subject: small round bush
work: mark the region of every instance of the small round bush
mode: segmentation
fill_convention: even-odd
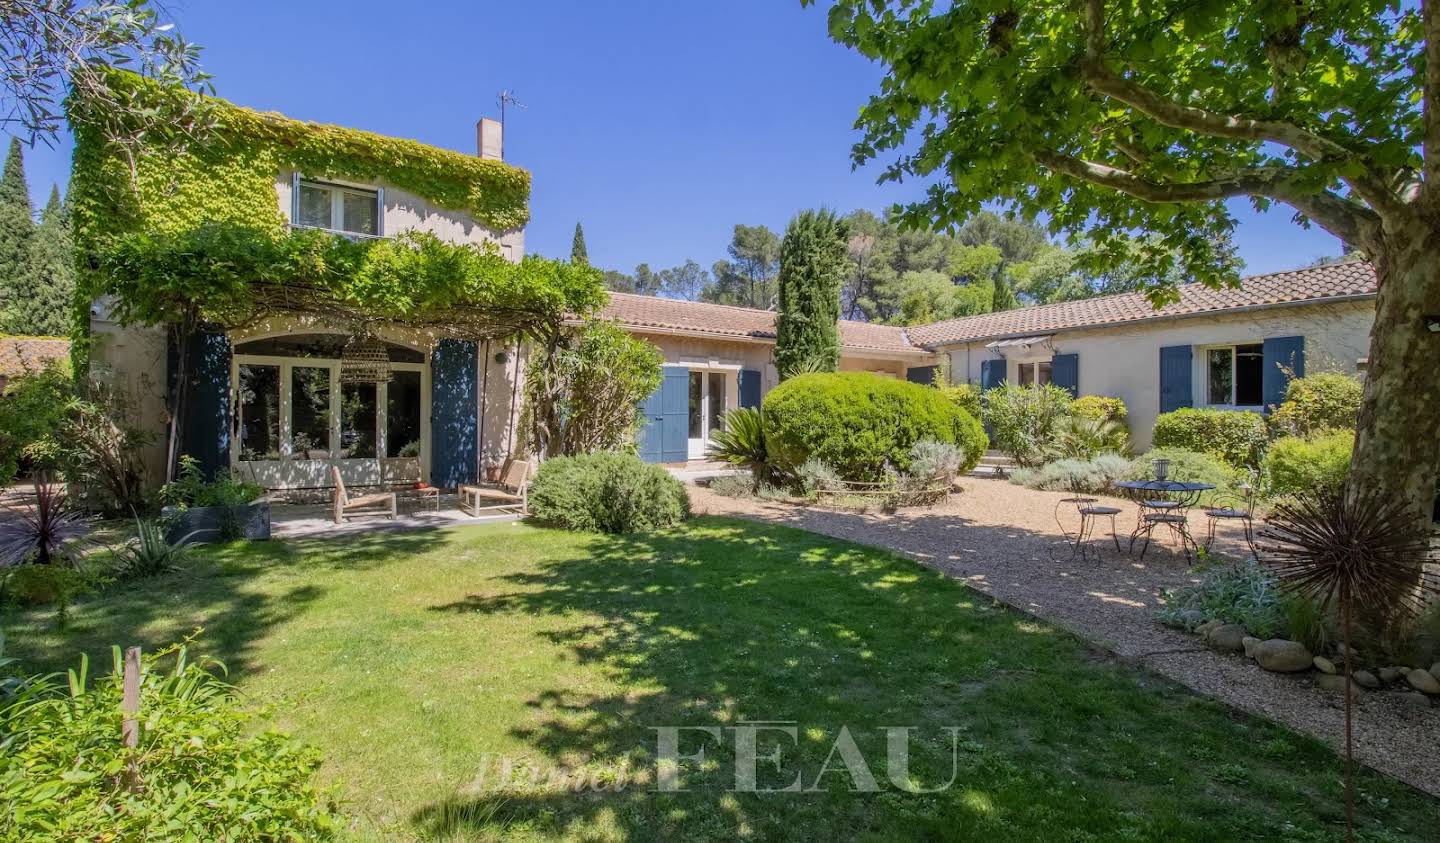
[[[1213,455],[1236,468],[1258,468],[1268,439],[1264,417],[1255,412],[1191,408],[1183,408],[1159,415],[1153,429],[1152,443],[1155,447],[1174,448]]]
[[[1340,373],[1321,373],[1292,380],[1287,387],[1284,400],[1272,415],[1271,420],[1277,430],[1286,435],[1309,437],[1327,431],[1343,430],[1354,431],[1363,395],[1363,384],[1356,378]]]
[[[1050,462],[1038,468],[1020,468],[1011,473],[1011,483],[1042,490],[1099,493],[1110,491],[1115,482],[1125,478],[1130,468],[1130,461],[1116,454],[1108,453],[1099,455],[1090,460],[1072,459],[1062,459]]]
[[[925,438],[963,447],[966,458],[961,472],[970,471],[989,445],[981,424],[934,388],[862,372],[806,374],[783,382],[765,397],[762,414],[768,451],[773,462],[783,467],[797,467],[812,459],[819,459],[836,470],[845,480],[876,481],[884,477],[887,466],[899,471],[909,470],[914,444]]]
[[[1266,456],[1264,466],[1270,492],[1279,496],[1338,489],[1348,476],[1355,435],[1347,431],[1334,433],[1309,440],[1298,437],[1284,437],[1275,441]]]
[[[529,510],[538,519],[570,530],[621,534],[649,532],[674,526],[689,516],[689,500],[683,484],[660,466],[646,463],[631,453],[602,452],[569,457],[553,457],[542,464],[529,489]]]
[[[1213,484],[1218,490],[1229,490],[1240,480],[1237,471],[1215,457],[1208,454],[1174,448],[1154,448],[1147,453],[1131,462],[1127,474],[1129,480],[1155,480],[1153,461],[1161,458],[1169,460],[1168,479],[1184,482]]]

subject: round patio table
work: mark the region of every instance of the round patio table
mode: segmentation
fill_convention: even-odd
[[[1168,528],[1180,542],[1182,551],[1188,560],[1198,547],[1188,528],[1188,510],[1198,503],[1202,494],[1215,488],[1213,484],[1167,480],[1118,481],[1115,487],[1138,504],[1139,510],[1136,527],[1129,540],[1132,553],[1135,542],[1143,536],[1144,542],[1140,555],[1142,559],[1148,549],[1153,531],[1160,526]]]

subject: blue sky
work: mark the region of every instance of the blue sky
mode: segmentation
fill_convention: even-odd
[[[798,0],[729,0],[723,3],[647,2],[294,2],[167,2],[185,37],[204,46],[204,61],[221,95],[243,105],[399,136],[473,153],[475,119],[496,114],[495,93],[511,88],[528,108],[510,113],[505,156],[533,172],[532,222],[527,231],[527,252],[567,257],[574,223],[583,221],[592,264],[628,270],[643,261],[658,269],[694,258],[706,267],[722,256],[734,223],[764,223],[779,231],[797,209],[811,206],[883,208],[919,196],[920,184],[876,186],[878,166],[852,172],[848,159],[856,112],[879,80],[879,68],[826,38],[824,5],[801,9]],[[1299,229],[1284,208],[1259,216],[1239,202],[1238,247],[1250,273],[1290,268],[1339,250],[1338,241],[1321,231]],[[26,150],[34,202],[42,204],[52,182],[65,185],[70,147],[64,140],[57,149]]]

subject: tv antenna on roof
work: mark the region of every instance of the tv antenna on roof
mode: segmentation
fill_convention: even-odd
[[[500,122],[502,131],[501,138],[501,158],[504,159],[504,130],[506,119],[506,113],[507,105],[512,105],[523,110],[527,107],[523,102],[519,101],[512,90],[508,89],[503,89],[497,96],[497,102],[499,106],[500,116]]]

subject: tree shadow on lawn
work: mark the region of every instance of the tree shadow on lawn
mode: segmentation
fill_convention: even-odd
[[[192,560],[179,570],[142,579],[113,583],[71,605],[65,628],[57,629],[54,607],[40,606],[16,612],[6,618],[6,655],[18,657],[27,672],[59,671],[77,665],[80,653],[88,654],[92,670],[109,670],[112,645],[142,647],[147,653],[184,640],[197,629],[204,628],[194,648],[225,663],[230,681],[237,681],[256,669],[254,647],[275,627],[294,618],[325,593],[325,588],[307,579],[315,571],[359,571],[392,561],[397,554],[422,554],[446,540],[437,530],[362,534],[288,541],[236,542],[195,548]]]
[[[1114,662],[1076,639],[1008,609],[926,567],[876,551],[790,529],[708,517],[673,533],[641,537],[596,537],[571,558],[550,559],[508,579],[514,591],[470,596],[432,610],[549,618],[539,637],[630,691],[599,695],[557,686],[527,701],[535,716],[510,731],[533,752],[517,768],[568,771],[612,785],[612,790],[572,792],[575,776],[528,788],[499,780],[499,769],[412,814],[414,830],[429,837],[517,834],[645,839],[807,838],[811,839],[1015,837],[1052,840],[1061,828],[1095,839],[1233,839],[1307,832],[1325,838],[1343,835],[1339,759],[1321,743],[1227,709],[1148,672]],[[1426,834],[1440,818],[1436,803],[1391,779],[1363,775],[1360,827],[1404,837]],[[779,762],[759,762],[758,786],[781,789],[800,776],[803,793],[735,793],[735,727],[749,721],[776,721],[797,728],[796,739],[774,731],[759,734],[759,756],[781,751]],[[721,727],[720,741],[694,730],[682,733],[681,754],[705,748],[705,762],[682,764],[683,793],[656,792],[656,726]],[[887,782],[885,727],[911,726],[909,772],[915,785],[934,788],[951,777],[952,726],[958,753],[955,784],[939,793],[909,793]],[[822,769],[842,726],[850,732],[882,790],[856,794],[838,756]]]

